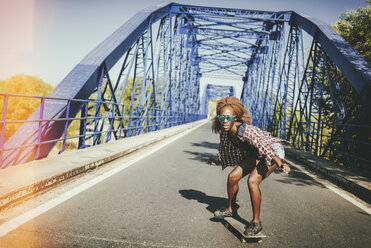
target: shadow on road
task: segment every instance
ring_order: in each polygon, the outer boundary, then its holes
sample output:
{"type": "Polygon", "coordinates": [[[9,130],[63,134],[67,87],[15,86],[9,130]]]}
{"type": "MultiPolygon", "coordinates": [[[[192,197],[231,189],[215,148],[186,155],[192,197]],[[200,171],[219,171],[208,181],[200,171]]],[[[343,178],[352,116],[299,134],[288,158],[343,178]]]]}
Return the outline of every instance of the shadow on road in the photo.
{"type": "MultiPolygon", "coordinates": [[[[185,198],[189,200],[196,200],[199,202],[207,205],[206,209],[212,213],[213,213],[218,209],[222,208],[228,205],[228,199],[226,198],[218,197],[214,196],[210,196],[201,191],[190,189],[186,189],[188,190],[179,190],[179,193],[185,198]]],[[[238,215],[234,217],[234,218],[244,224],[246,225],[249,223],[238,215]]],[[[209,220],[216,222],[220,222],[222,220],[213,217],[209,220]]],[[[239,206],[237,203],[237,208],[238,210],[239,206]]]]}
{"type": "Polygon", "coordinates": [[[209,159],[216,161],[218,160],[217,153],[217,152],[219,145],[219,143],[216,143],[204,141],[203,142],[197,143],[191,143],[191,146],[199,147],[203,147],[211,149],[215,149],[215,153],[204,152],[188,151],[184,151],[184,152],[194,156],[194,157],[191,159],[196,160],[206,163],[209,159]]]}
{"type": "MultiPolygon", "coordinates": [[[[276,181],[287,184],[292,184],[298,186],[309,186],[309,185],[313,186],[317,186],[323,188],[325,188],[325,186],[320,183],[316,181],[312,178],[300,171],[296,168],[292,166],[291,165],[291,170],[289,174],[284,176],[283,179],[277,179],[276,181]]],[[[275,170],[275,173],[283,173],[276,170],[275,170]]]]}
{"type": "Polygon", "coordinates": [[[194,156],[195,157],[191,159],[193,160],[197,160],[205,163],[210,159],[212,159],[216,161],[218,159],[216,155],[217,154],[209,153],[204,153],[189,151],[183,151],[186,153],[190,154],[194,156]]]}
{"type": "Polygon", "coordinates": [[[216,151],[219,147],[219,143],[216,143],[204,141],[200,143],[191,143],[192,146],[203,147],[211,149],[216,149],[216,151]]]}
{"type": "Polygon", "coordinates": [[[179,193],[185,198],[189,200],[196,200],[201,203],[209,205],[205,208],[212,213],[213,213],[218,209],[221,207],[225,207],[228,203],[228,199],[222,197],[210,196],[201,191],[190,189],[186,189],[188,190],[179,190],[179,193]]]}
{"type": "MultiPolygon", "coordinates": [[[[356,212],[369,218],[370,218],[371,218],[371,214],[370,216],[368,213],[362,211],[358,211],[356,212]]],[[[370,219],[370,220],[371,220],[371,219],[370,219]]]]}

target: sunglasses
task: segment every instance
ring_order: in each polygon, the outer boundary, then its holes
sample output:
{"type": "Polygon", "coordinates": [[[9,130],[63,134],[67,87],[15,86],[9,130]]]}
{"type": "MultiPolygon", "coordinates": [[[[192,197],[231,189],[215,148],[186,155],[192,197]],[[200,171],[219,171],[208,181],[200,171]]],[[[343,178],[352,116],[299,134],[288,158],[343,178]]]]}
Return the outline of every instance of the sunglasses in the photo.
{"type": "Polygon", "coordinates": [[[228,121],[233,121],[235,117],[236,116],[218,116],[218,120],[221,122],[223,122],[226,118],[227,120],[228,121]]]}

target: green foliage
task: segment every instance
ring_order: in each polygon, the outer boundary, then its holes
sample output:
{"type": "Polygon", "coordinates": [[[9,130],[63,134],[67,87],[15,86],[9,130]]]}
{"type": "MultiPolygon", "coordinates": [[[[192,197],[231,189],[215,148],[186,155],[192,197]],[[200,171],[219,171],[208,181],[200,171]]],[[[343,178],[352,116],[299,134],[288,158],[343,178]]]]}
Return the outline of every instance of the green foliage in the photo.
{"type": "Polygon", "coordinates": [[[341,15],[340,19],[333,27],[338,33],[358,51],[364,57],[369,61],[371,61],[371,11],[370,0],[367,7],[361,8],[357,10],[353,10],[346,12],[341,15]]]}
{"type": "MultiPolygon", "coordinates": [[[[20,74],[12,77],[8,80],[0,81],[0,93],[8,93],[25,95],[42,96],[46,96],[53,90],[53,86],[49,85],[39,78],[27,75],[20,74]]],[[[14,96],[9,96],[7,105],[6,114],[6,120],[8,121],[27,120],[40,104],[41,100],[37,98],[30,98],[14,96]]],[[[20,123],[10,123],[5,125],[5,131],[4,142],[6,142],[16,131],[22,124],[20,123]]],[[[0,96],[0,115],[3,116],[3,112],[4,96],[0,96]]]]}
{"type": "MultiPolygon", "coordinates": [[[[53,90],[53,86],[47,84],[40,79],[32,76],[22,75],[18,75],[4,81],[0,81],[0,92],[34,96],[46,96],[53,90]]],[[[27,120],[30,116],[40,105],[41,100],[37,98],[33,98],[9,96],[6,113],[6,121],[18,121],[27,120]]],[[[133,84],[133,80],[130,78],[125,86],[123,97],[120,103],[119,110],[123,116],[121,127],[120,126],[121,117],[116,117],[114,120],[114,129],[124,128],[128,127],[131,99],[133,84]],[[125,105],[123,109],[122,103],[125,105]]],[[[67,130],[67,138],[72,138],[66,140],[66,150],[76,149],[78,145],[78,138],[73,138],[78,136],[80,131],[80,119],[72,121],[67,130]]],[[[103,104],[93,102],[89,102],[89,114],[94,116],[98,113],[102,118],[106,113],[106,108],[110,108],[112,107],[109,103],[103,104]]],[[[23,123],[6,123],[4,141],[5,143],[16,131],[23,123]]],[[[105,102],[110,102],[112,95],[108,87],[106,78],[103,82],[102,90],[106,89],[103,97],[105,102]]],[[[56,149],[51,153],[56,153],[62,149],[63,141],[64,140],[57,142],[56,149]]],[[[5,97],[0,95],[0,116],[2,116],[3,105],[5,97]]],[[[97,91],[90,96],[91,101],[97,99],[97,91]]],[[[87,127],[92,130],[94,129],[94,123],[87,127]]],[[[76,118],[81,118],[81,112],[77,114],[76,118]]],[[[122,88],[117,90],[117,92],[121,92],[122,88]]],[[[97,123],[102,124],[101,119],[97,123]]],[[[82,111],[86,111],[84,107],[82,111]]],[[[61,138],[65,137],[63,134],[61,138]]],[[[152,105],[152,99],[150,104],[152,105]]]]}
{"type": "MultiPolygon", "coordinates": [[[[309,75],[307,79],[309,85],[313,79],[319,82],[324,81],[323,97],[318,99],[318,106],[321,110],[321,126],[314,126],[319,124],[317,121],[319,115],[309,121],[310,116],[305,116],[304,121],[313,123],[310,127],[304,122],[299,124],[300,116],[296,112],[292,128],[297,129],[300,125],[302,130],[310,129],[313,140],[322,140],[323,144],[322,148],[330,145],[335,154],[328,153],[324,154],[326,158],[330,158],[341,165],[345,161],[343,157],[344,151],[353,155],[362,157],[362,154],[366,154],[365,150],[368,147],[357,141],[365,138],[365,131],[361,128],[336,126],[336,120],[335,111],[338,105],[333,101],[330,89],[330,78],[334,81],[338,82],[340,87],[340,94],[342,97],[342,103],[348,115],[345,123],[358,123],[359,112],[362,108],[362,103],[358,101],[359,97],[351,85],[338,68],[333,65],[328,56],[322,58],[323,54],[317,54],[323,62],[326,59],[328,72],[323,65],[314,68],[313,61],[309,61],[308,69],[309,75]],[[320,135],[315,135],[315,127],[321,129],[320,135]],[[342,140],[342,138],[346,138],[349,142],[349,146],[342,140]],[[358,106],[354,104],[358,102],[358,106]],[[354,111],[350,112],[351,108],[354,111]]],[[[371,48],[371,36],[369,31],[371,27],[371,9],[369,5],[367,7],[349,11],[341,15],[340,20],[333,27],[341,36],[363,56],[370,62],[371,48]]],[[[337,90],[334,90],[335,98],[339,97],[337,90]]],[[[339,119],[345,118],[338,112],[339,119]]],[[[297,140],[300,138],[297,134],[293,139],[297,140]]],[[[319,150],[317,155],[322,154],[323,150],[319,150]]],[[[311,142],[312,138],[308,138],[307,142],[311,142]]],[[[311,56],[314,57],[314,51],[311,56]]]]}
{"type": "MultiPolygon", "coordinates": [[[[112,94],[108,87],[108,83],[106,79],[103,79],[102,91],[106,92],[102,96],[105,103],[98,103],[94,102],[97,98],[97,92],[93,93],[89,98],[91,101],[89,104],[88,116],[98,116],[103,117],[97,122],[97,126],[102,124],[102,120],[106,113],[106,107],[112,107],[108,102],[111,100],[112,94]]],[[[130,110],[131,96],[133,81],[132,79],[129,79],[125,87],[123,97],[120,104],[125,104],[124,111],[120,114],[124,117],[122,121],[123,122],[122,127],[123,128],[128,126],[128,118],[130,110]]],[[[77,137],[80,133],[80,120],[73,120],[69,126],[67,130],[67,137],[77,137]]],[[[73,138],[66,141],[66,150],[72,150],[78,148],[78,138],[73,138]]],[[[117,116],[113,123],[113,129],[120,129],[120,120],[117,116]]],[[[86,129],[93,130],[96,128],[95,123],[92,119],[88,118],[87,122],[93,121],[86,129]]],[[[57,150],[61,150],[63,146],[63,141],[59,141],[56,146],[57,150]]],[[[92,146],[93,138],[85,143],[92,146]]],[[[81,112],[77,114],[76,118],[81,118],[81,112]]],[[[122,105],[120,105],[119,110],[121,113],[122,109],[122,105]]],[[[121,92],[123,87],[121,87],[117,92],[121,92]]],[[[84,107],[81,111],[85,111],[84,107]]],[[[104,125],[107,126],[108,122],[104,125]]],[[[106,128],[102,129],[106,131],[106,128]]]]}
{"type": "MultiPolygon", "coordinates": [[[[340,35],[364,57],[367,61],[371,62],[371,13],[370,0],[367,7],[351,10],[341,15],[340,19],[333,27],[340,35]]],[[[335,123],[334,104],[332,101],[330,94],[330,88],[328,76],[326,72],[325,78],[322,120],[325,124],[324,135],[329,135],[324,137],[324,142],[329,144],[331,143],[335,149],[340,151],[340,142],[337,140],[331,140],[331,131],[340,133],[344,133],[343,127],[335,127],[331,124],[335,123]]],[[[339,69],[330,64],[330,74],[332,78],[335,78],[335,71],[340,85],[343,102],[348,113],[347,123],[357,122],[357,119],[359,115],[358,111],[363,107],[361,102],[354,112],[350,113],[349,111],[359,97],[358,95],[339,69]]],[[[347,132],[348,139],[360,140],[365,139],[364,130],[358,128],[352,128],[352,130],[348,129],[347,132]]],[[[358,155],[365,154],[365,146],[357,142],[351,144],[351,153],[354,155],[358,155]]],[[[334,156],[335,161],[342,164],[342,154],[339,153],[334,156]]]]}
{"type": "MultiPolygon", "coordinates": [[[[370,5],[371,1],[369,1],[367,6],[363,8],[359,8],[358,10],[351,10],[342,14],[339,20],[333,27],[344,39],[360,53],[366,60],[371,61],[371,7],[370,5]]],[[[353,88],[342,74],[341,71],[337,70],[338,75],[341,88],[341,91],[346,109],[349,109],[352,105],[357,99],[358,95],[353,88]]],[[[328,81],[326,79],[325,92],[329,95],[330,91],[328,81]]],[[[333,111],[331,111],[324,113],[330,120],[334,118],[330,115],[332,115],[333,111]]],[[[334,77],[334,74],[331,75],[334,77]]]]}
{"type": "MultiPolygon", "coordinates": [[[[133,83],[133,79],[129,79],[125,88],[122,100],[120,103],[125,105],[124,110],[122,114],[124,117],[122,126],[127,128],[128,127],[130,108],[131,102],[131,98],[133,83]]],[[[119,128],[120,122],[120,120],[116,120],[114,126],[118,128],[119,128]]],[[[121,109],[120,110],[121,112],[121,109]]]]}

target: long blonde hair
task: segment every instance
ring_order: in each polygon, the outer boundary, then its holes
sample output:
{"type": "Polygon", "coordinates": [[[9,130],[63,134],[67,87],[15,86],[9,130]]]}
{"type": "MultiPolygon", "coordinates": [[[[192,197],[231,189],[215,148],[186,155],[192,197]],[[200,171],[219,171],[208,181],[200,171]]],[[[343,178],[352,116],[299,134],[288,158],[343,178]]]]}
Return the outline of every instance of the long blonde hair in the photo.
{"type": "Polygon", "coordinates": [[[227,106],[230,106],[233,110],[236,116],[236,120],[240,122],[251,123],[251,117],[241,101],[237,98],[232,96],[233,97],[227,97],[219,100],[217,103],[216,109],[217,115],[213,120],[212,125],[212,130],[214,133],[218,133],[222,130],[220,122],[218,119],[218,115],[219,116],[222,109],[227,106]]]}

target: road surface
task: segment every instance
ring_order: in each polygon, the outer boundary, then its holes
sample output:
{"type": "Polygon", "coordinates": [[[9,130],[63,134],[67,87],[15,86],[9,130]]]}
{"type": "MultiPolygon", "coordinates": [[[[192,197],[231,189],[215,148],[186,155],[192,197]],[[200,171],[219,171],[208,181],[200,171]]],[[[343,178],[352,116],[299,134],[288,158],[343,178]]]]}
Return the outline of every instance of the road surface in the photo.
{"type": "MultiPolygon", "coordinates": [[[[224,227],[221,222],[213,218],[213,213],[217,208],[225,206],[227,202],[226,183],[227,176],[232,167],[222,171],[221,167],[205,165],[205,161],[210,157],[216,157],[219,137],[210,130],[211,124],[207,123],[147,156],[144,154],[156,150],[156,145],[137,153],[131,157],[146,156],[128,167],[115,173],[103,180],[88,187],[83,191],[49,209],[0,238],[0,247],[229,247],[368,247],[371,243],[371,219],[369,215],[299,170],[294,167],[289,175],[276,171],[260,185],[263,197],[261,216],[264,234],[268,236],[261,244],[253,243],[243,244],[234,233],[224,227]]],[[[23,213],[48,202],[60,195],[65,194],[127,163],[130,157],[117,160],[104,167],[52,190],[10,211],[23,213]]],[[[239,211],[239,218],[248,221],[252,219],[252,213],[246,177],[239,182],[240,188],[238,197],[239,211]]],[[[0,221],[0,224],[12,219],[5,214],[0,221]]]]}

